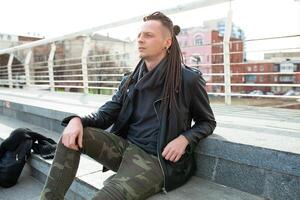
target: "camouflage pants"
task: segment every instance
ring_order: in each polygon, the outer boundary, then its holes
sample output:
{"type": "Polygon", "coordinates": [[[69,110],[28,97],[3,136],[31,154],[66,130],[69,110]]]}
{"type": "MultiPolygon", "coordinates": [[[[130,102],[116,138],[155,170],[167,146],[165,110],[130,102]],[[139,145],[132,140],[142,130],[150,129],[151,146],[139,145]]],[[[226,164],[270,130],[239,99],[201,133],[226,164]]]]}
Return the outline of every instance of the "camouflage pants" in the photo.
{"type": "Polygon", "coordinates": [[[42,191],[40,199],[45,200],[62,200],[74,179],[78,168],[81,152],[96,160],[106,167],[116,172],[116,174],[105,181],[104,187],[96,193],[92,199],[97,200],[120,200],[145,199],[161,190],[163,182],[163,175],[157,157],[149,154],[130,142],[120,137],[100,129],[92,128],[84,128],[83,137],[83,147],[82,152],[70,149],[64,146],[60,138],[53,162],[44,187],[42,191]]]}

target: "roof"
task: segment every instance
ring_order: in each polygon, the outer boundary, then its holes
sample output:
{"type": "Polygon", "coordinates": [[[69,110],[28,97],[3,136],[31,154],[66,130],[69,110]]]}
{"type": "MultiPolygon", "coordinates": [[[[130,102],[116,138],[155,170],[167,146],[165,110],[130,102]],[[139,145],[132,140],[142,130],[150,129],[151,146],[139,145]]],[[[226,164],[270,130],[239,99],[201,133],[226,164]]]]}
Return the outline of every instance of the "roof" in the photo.
{"type": "Polygon", "coordinates": [[[92,39],[95,40],[105,41],[120,42],[126,42],[126,41],[114,38],[108,37],[110,36],[105,36],[98,34],[94,34],[93,36],[92,34],[92,39]]]}

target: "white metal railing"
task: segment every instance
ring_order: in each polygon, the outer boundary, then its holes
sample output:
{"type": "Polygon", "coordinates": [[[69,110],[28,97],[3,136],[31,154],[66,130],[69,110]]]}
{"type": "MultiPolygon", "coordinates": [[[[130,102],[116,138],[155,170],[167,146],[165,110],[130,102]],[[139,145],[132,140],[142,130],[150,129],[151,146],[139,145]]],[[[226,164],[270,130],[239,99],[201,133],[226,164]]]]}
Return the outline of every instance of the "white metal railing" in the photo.
{"type": "MultiPolygon", "coordinates": [[[[125,71],[123,70],[129,71],[133,70],[133,67],[125,67],[121,66],[121,61],[125,63],[131,61],[128,59],[116,59],[116,57],[121,57],[125,54],[110,54],[86,56],[87,61],[85,63],[87,67],[86,81],[82,79],[84,77],[81,58],[54,59],[46,61],[32,62],[27,61],[23,63],[13,64],[13,54],[9,54],[11,55],[7,65],[0,66],[0,85],[5,86],[9,86],[10,88],[24,86],[29,86],[46,87],[53,91],[60,88],[63,89],[69,88],[82,89],[88,88],[84,92],[89,93],[88,89],[108,90],[112,91],[116,89],[125,71]],[[95,67],[95,66],[112,62],[114,63],[113,67],[95,67]],[[94,61],[91,59],[95,58],[100,58],[103,57],[109,57],[113,60],[101,61],[102,60],[94,61]],[[102,77],[109,78],[106,80],[98,80],[92,79],[102,77]],[[52,81],[51,78],[51,67],[52,69],[52,81]],[[26,65],[28,69],[26,73],[26,65]],[[104,69],[105,73],[101,73],[104,69]],[[121,73],[115,73],[121,71],[121,73]]],[[[229,87],[232,88],[240,86],[245,87],[255,87],[256,89],[262,87],[279,87],[300,88],[300,82],[288,83],[257,83],[235,82],[230,81],[229,87]]],[[[228,77],[254,75],[260,76],[279,75],[287,75],[300,76],[300,71],[295,71],[281,72],[277,71],[271,72],[230,72],[228,77]]],[[[291,99],[296,98],[300,98],[299,95],[289,96],[274,94],[258,94],[230,92],[230,96],[252,97],[281,98],[286,98],[291,99]]],[[[193,66],[200,69],[206,66],[224,69],[224,62],[219,62],[221,63],[193,64],[193,66]]],[[[260,64],[256,62],[230,62],[229,70],[234,65],[243,65],[244,69],[247,65],[260,64]]],[[[203,77],[227,77],[223,71],[219,73],[204,73],[203,77]]],[[[226,84],[223,79],[223,82],[208,81],[206,86],[220,86],[225,88],[226,84]]],[[[226,91],[222,88],[223,92],[208,90],[209,95],[213,95],[226,96],[226,91]]],[[[208,56],[219,55],[224,55],[224,53],[213,53],[208,56]]],[[[274,61],[265,61],[265,60],[260,63],[274,63],[274,61]]],[[[231,55],[238,52],[230,52],[227,54],[231,55]]],[[[237,53],[245,53],[243,50],[237,53]]],[[[295,35],[294,37],[299,37],[299,35],[295,35]]],[[[200,56],[206,56],[208,55],[204,54],[200,56]]]]}
{"type": "MultiPolygon", "coordinates": [[[[41,40],[7,49],[0,50],[0,55],[9,54],[8,62],[0,67],[0,86],[12,88],[19,87],[38,87],[54,91],[74,91],[87,93],[91,92],[108,94],[112,94],[118,85],[125,72],[132,71],[137,61],[135,52],[126,51],[118,53],[105,52],[94,54],[90,52],[92,40],[91,35],[95,31],[135,22],[142,17],[133,18],[97,27],[55,38],[41,40]],[[58,42],[66,40],[71,40],[80,35],[83,39],[83,43],[79,48],[79,53],[70,57],[60,57],[57,50],[59,46],[58,42]],[[38,47],[46,47],[43,56],[44,60],[35,61],[35,55],[39,53],[38,47]],[[15,54],[21,52],[25,55],[23,61],[16,62],[15,54]]],[[[234,41],[231,40],[231,29],[226,27],[231,27],[231,18],[232,12],[230,8],[227,17],[225,33],[222,42],[204,44],[197,47],[220,47],[221,51],[207,54],[197,54],[200,56],[209,56],[211,61],[216,55],[220,60],[207,63],[191,63],[190,65],[199,69],[204,72],[203,75],[207,82],[207,90],[209,95],[224,96],[226,104],[231,104],[231,98],[236,96],[243,97],[281,98],[294,99],[300,99],[300,62],[299,58],[289,61],[297,64],[296,70],[288,71],[273,70],[259,71],[259,66],[257,71],[248,72],[244,69],[248,66],[265,64],[280,65],[273,60],[254,61],[246,62],[242,60],[232,61],[232,56],[248,53],[267,52],[280,52],[291,51],[300,52],[300,47],[274,48],[267,48],[256,50],[247,50],[243,49],[238,51],[231,50],[231,46],[237,43],[241,43],[245,46],[246,43],[271,40],[277,41],[281,39],[296,38],[300,38],[300,34],[274,37],[268,37],[234,41]],[[296,77],[296,80],[288,82],[278,80],[281,75],[296,77]],[[277,81],[259,81],[260,76],[267,77],[277,76],[277,81]],[[291,88],[296,92],[292,95],[283,94],[291,88]],[[250,76],[255,76],[256,81],[247,81],[246,78],[250,76]],[[209,71],[205,72],[208,67],[209,71]]],[[[168,13],[180,12],[203,6],[204,4],[197,1],[183,6],[165,10],[168,13]]],[[[225,1],[210,1],[210,3],[219,3],[225,1]]]]}

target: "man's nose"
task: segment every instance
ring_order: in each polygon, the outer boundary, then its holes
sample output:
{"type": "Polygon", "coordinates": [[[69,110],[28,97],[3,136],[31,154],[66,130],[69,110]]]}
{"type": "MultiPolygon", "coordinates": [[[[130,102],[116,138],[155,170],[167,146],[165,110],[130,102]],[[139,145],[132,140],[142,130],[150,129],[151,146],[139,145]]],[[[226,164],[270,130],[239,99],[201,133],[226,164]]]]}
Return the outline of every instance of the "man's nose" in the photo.
{"type": "Polygon", "coordinates": [[[138,43],[143,43],[144,41],[143,37],[141,36],[139,36],[138,39],[138,43]]]}

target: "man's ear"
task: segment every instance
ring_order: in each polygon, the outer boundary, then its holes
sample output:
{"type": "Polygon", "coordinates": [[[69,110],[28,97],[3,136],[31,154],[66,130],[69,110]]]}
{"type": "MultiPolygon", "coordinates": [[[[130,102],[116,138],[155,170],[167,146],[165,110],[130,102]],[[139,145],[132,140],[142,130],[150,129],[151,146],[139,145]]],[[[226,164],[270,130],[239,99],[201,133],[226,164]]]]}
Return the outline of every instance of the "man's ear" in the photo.
{"type": "Polygon", "coordinates": [[[170,48],[170,47],[172,43],[172,38],[170,37],[168,37],[165,42],[165,47],[170,48]]]}

